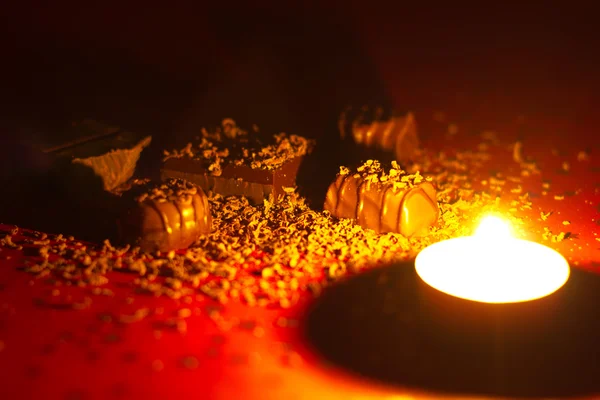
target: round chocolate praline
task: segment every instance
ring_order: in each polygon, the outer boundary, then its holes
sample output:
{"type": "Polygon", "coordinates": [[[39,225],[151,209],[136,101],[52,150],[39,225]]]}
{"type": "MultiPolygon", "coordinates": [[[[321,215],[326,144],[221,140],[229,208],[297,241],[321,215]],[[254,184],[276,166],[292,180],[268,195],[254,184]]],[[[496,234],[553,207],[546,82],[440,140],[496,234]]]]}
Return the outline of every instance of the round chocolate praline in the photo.
{"type": "Polygon", "coordinates": [[[179,179],[170,179],[161,183],[156,183],[146,180],[134,180],[122,194],[124,209],[118,221],[120,239],[126,243],[140,247],[142,251],[150,252],[175,250],[189,247],[202,235],[210,232],[212,221],[207,197],[201,188],[187,181],[179,179]]]}

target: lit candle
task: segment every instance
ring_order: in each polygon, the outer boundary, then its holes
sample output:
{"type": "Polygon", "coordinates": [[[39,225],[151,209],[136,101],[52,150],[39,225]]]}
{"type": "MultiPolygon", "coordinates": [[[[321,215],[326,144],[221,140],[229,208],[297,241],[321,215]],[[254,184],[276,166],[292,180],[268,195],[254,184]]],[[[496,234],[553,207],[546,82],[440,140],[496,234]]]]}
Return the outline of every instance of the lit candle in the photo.
{"type": "Polygon", "coordinates": [[[456,238],[436,243],[426,248],[418,254],[415,261],[416,271],[420,278],[428,285],[441,292],[458,298],[485,303],[517,303],[539,299],[554,293],[566,283],[570,274],[570,268],[565,258],[555,250],[534,242],[515,238],[511,234],[509,224],[497,217],[489,216],[484,218],[473,236],[456,238]]]}

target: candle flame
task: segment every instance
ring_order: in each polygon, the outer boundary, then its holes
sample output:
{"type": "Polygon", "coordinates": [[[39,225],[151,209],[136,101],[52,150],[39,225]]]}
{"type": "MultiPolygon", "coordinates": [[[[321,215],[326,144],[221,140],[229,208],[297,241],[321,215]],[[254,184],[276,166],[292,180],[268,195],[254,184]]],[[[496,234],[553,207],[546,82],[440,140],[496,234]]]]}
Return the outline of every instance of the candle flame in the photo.
{"type": "Polygon", "coordinates": [[[430,286],[449,295],[469,300],[490,303],[511,303],[535,300],[549,295],[562,287],[566,282],[570,274],[570,268],[565,258],[554,250],[538,243],[522,240],[512,237],[509,223],[498,217],[486,216],[481,222],[474,235],[470,237],[463,237],[447,240],[431,245],[419,253],[415,261],[416,270],[421,279],[430,286]]]}
{"type": "Polygon", "coordinates": [[[511,238],[512,236],[510,224],[506,221],[496,216],[490,216],[492,215],[484,217],[481,221],[480,224],[476,230],[474,236],[488,240],[499,240],[511,238]]]}

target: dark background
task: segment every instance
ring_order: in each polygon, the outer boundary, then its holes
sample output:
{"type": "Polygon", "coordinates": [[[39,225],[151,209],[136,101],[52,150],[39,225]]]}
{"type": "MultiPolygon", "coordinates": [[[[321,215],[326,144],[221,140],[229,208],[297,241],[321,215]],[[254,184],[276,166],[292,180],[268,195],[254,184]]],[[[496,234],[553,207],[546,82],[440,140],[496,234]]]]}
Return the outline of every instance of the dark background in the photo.
{"type": "Polygon", "coordinates": [[[256,123],[265,129],[281,130],[321,138],[336,135],[335,124],[340,109],[347,104],[376,103],[395,106],[398,110],[441,110],[493,121],[524,115],[541,118],[561,117],[588,128],[577,131],[594,135],[599,94],[598,61],[599,36],[591,6],[585,8],[572,1],[561,6],[506,1],[501,4],[401,4],[393,6],[375,2],[290,2],[219,2],[192,6],[179,3],[161,7],[150,2],[47,4],[40,2],[7,6],[3,11],[2,138],[2,159],[12,165],[30,163],[35,156],[23,156],[28,145],[59,140],[65,122],[85,115],[155,135],[154,148],[171,147],[175,139],[231,116],[242,124],[256,123]]]}

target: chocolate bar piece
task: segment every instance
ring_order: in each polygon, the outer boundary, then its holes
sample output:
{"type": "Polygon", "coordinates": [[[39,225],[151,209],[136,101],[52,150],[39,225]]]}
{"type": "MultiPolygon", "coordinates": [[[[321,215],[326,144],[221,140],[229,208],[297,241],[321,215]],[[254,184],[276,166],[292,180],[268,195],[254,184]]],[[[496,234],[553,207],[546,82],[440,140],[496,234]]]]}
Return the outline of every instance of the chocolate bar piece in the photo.
{"type": "Polygon", "coordinates": [[[150,252],[157,251],[168,251],[186,248],[192,244],[202,235],[210,232],[212,220],[208,200],[202,189],[187,181],[175,179],[170,179],[162,183],[153,183],[148,180],[134,180],[128,186],[127,190],[121,189],[122,203],[124,210],[117,223],[120,237],[123,242],[140,247],[142,251],[150,252]]]}
{"type": "Polygon", "coordinates": [[[370,160],[358,168],[357,173],[350,173],[349,169],[342,167],[334,183],[330,185],[326,197],[324,208],[336,217],[353,219],[364,228],[373,229],[376,233],[393,232],[399,233],[407,237],[424,235],[437,222],[439,213],[436,197],[436,191],[433,185],[419,174],[407,175],[399,167],[397,163],[393,162],[389,174],[385,172],[377,161],[370,160]]]}
{"type": "Polygon", "coordinates": [[[249,133],[238,128],[233,120],[227,119],[222,122],[221,128],[212,133],[203,130],[201,140],[194,144],[190,143],[180,151],[166,152],[161,172],[162,179],[173,178],[185,179],[198,185],[204,189],[225,196],[246,196],[253,204],[259,204],[271,196],[276,200],[285,193],[286,188],[296,187],[296,177],[304,155],[311,151],[313,142],[299,136],[282,133],[266,139],[257,132],[249,133]]]}
{"type": "Polygon", "coordinates": [[[86,120],[73,124],[73,130],[78,133],[77,138],[72,142],[43,149],[44,153],[53,155],[59,162],[63,161],[64,172],[77,175],[78,167],[87,168],[100,178],[104,190],[111,191],[128,181],[133,175],[138,161],[142,152],[151,142],[151,136],[141,138],[136,134],[126,131],[91,120],[86,120]]]}
{"type": "Polygon", "coordinates": [[[341,115],[339,121],[339,128],[342,138],[350,136],[356,145],[368,148],[377,148],[392,153],[396,161],[402,163],[409,161],[414,157],[416,152],[419,148],[419,141],[417,128],[414,115],[410,112],[401,116],[394,115],[384,116],[384,111],[380,108],[373,110],[365,106],[361,110],[357,111],[350,108],[344,111],[341,115]]]}

